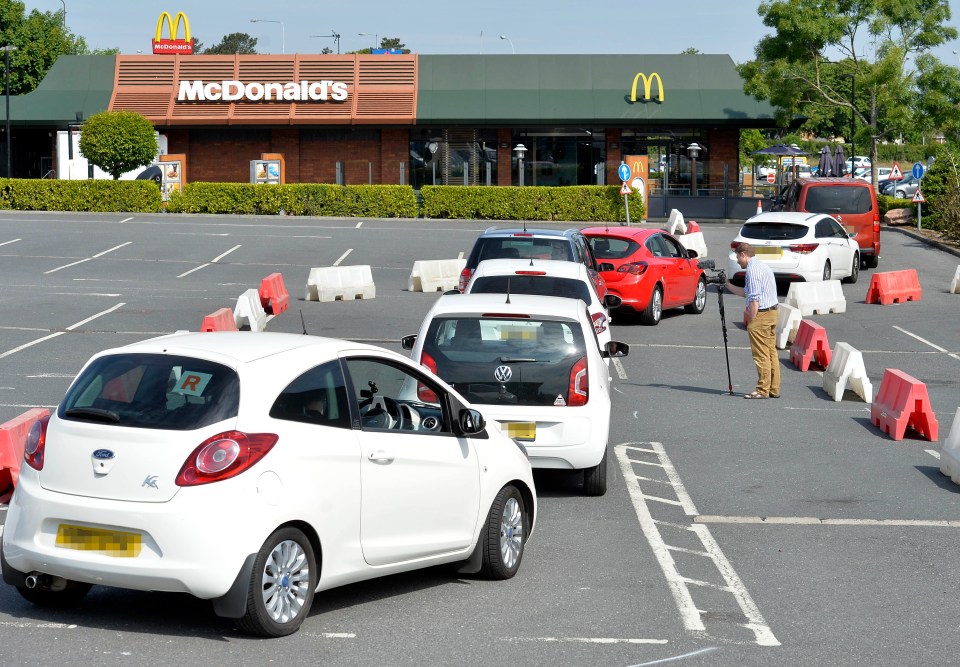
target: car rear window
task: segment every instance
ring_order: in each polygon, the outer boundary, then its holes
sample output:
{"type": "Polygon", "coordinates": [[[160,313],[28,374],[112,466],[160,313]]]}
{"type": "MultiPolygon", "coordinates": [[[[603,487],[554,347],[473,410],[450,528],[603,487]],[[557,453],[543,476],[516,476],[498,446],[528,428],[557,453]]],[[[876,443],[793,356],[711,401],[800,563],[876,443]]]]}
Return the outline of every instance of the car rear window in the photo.
{"type": "Polygon", "coordinates": [[[58,416],[63,419],[79,421],[92,421],[128,427],[185,431],[197,429],[237,416],[240,390],[239,377],[235,371],[227,366],[201,359],[172,355],[142,354],[119,354],[101,357],[88,366],[74,382],[58,409],[58,416]]]}
{"type": "Polygon", "coordinates": [[[517,237],[500,237],[480,238],[479,243],[479,251],[477,255],[477,263],[489,259],[552,259],[566,261],[574,261],[570,242],[564,238],[551,238],[517,237]]]}
{"type": "Polygon", "coordinates": [[[638,243],[632,240],[615,238],[599,237],[590,237],[589,240],[595,256],[598,260],[607,259],[623,259],[635,253],[640,247],[638,243]]]}
{"type": "Polygon", "coordinates": [[[756,223],[744,224],[740,231],[740,235],[745,238],[759,240],[794,240],[802,238],[809,232],[809,226],[784,223],[761,222],[763,223],[756,223]]]}
{"type": "Polygon", "coordinates": [[[817,213],[863,214],[872,211],[872,202],[869,187],[849,186],[836,186],[822,185],[807,188],[804,210],[817,213]]]}
{"type": "Polygon", "coordinates": [[[580,299],[589,305],[592,301],[591,295],[588,285],[582,281],[575,279],[551,276],[513,275],[476,277],[469,289],[469,293],[526,294],[580,299]]]}
{"type": "Polygon", "coordinates": [[[472,403],[502,405],[567,405],[573,367],[586,356],[582,331],[578,322],[528,318],[466,316],[434,319],[428,329],[423,349],[436,366],[436,374],[452,385],[472,403]]]}

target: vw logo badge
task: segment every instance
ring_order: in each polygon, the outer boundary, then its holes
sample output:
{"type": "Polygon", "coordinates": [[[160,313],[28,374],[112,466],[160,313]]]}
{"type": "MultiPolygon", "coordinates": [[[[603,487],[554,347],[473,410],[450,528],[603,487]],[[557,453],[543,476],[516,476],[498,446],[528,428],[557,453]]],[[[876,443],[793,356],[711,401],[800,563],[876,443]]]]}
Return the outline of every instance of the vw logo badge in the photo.
{"type": "Polygon", "coordinates": [[[99,449],[94,451],[92,455],[94,459],[103,460],[109,460],[114,458],[115,454],[111,450],[105,449],[99,449]]]}
{"type": "Polygon", "coordinates": [[[495,379],[500,382],[508,382],[512,377],[512,369],[508,366],[503,365],[496,368],[495,373],[495,379]]]}

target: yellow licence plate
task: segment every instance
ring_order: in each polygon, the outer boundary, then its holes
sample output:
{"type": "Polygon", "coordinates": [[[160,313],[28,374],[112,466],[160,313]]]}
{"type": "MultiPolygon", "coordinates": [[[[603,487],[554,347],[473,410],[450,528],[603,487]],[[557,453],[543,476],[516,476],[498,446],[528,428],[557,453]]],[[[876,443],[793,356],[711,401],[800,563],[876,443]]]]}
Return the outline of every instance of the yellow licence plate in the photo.
{"type": "Polygon", "coordinates": [[[536,422],[509,422],[505,424],[507,435],[512,438],[519,440],[532,441],[536,438],[536,422]]]}
{"type": "Polygon", "coordinates": [[[57,547],[86,551],[94,551],[114,557],[137,557],[141,550],[141,535],[137,533],[104,530],[66,524],[59,524],[56,541],[57,547]]]}
{"type": "Polygon", "coordinates": [[[761,256],[761,259],[776,259],[782,257],[782,248],[779,246],[772,247],[762,246],[755,246],[754,249],[757,256],[761,256]]]}

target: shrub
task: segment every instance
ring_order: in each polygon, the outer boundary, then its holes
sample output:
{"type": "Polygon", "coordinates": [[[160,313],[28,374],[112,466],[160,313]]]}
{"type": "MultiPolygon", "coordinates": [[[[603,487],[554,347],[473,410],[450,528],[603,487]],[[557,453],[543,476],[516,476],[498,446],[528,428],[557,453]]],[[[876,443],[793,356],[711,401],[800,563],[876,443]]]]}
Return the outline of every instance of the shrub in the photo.
{"type": "Polygon", "coordinates": [[[960,155],[943,145],[936,155],[936,160],[923,177],[921,188],[928,205],[924,210],[923,225],[928,228],[939,230],[949,237],[960,240],[960,155]]]}
{"type": "Polygon", "coordinates": [[[155,182],[146,180],[134,181],[85,180],[81,181],[60,180],[0,179],[0,208],[22,210],[95,212],[161,212],[161,198],[160,191],[155,182]]]}
{"type": "MultiPolygon", "coordinates": [[[[624,202],[617,186],[521,187],[449,186],[424,186],[420,192],[423,201],[422,210],[425,217],[436,218],[510,220],[584,221],[621,222],[627,220],[624,202]]],[[[641,195],[635,193],[629,196],[631,220],[639,220],[645,216],[646,210],[641,195]]]]}

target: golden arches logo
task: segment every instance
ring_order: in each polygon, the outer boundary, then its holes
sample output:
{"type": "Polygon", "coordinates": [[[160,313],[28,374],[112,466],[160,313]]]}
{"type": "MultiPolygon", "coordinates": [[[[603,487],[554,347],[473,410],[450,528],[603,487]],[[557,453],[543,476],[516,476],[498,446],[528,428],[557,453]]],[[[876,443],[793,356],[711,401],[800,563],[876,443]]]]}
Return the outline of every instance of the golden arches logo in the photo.
{"type": "Polygon", "coordinates": [[[153,54],[192,54],[192,42],[189,21],[185,13],[179,11],[173,18],[169,12],[164,11],[160,15],[157,22],[153,49],[153,54]],[[184,39],[176,39],[182,22],[184,29],[184,39]],[[162,38],[164,21],[166,24],[169,38],[162,38]]]}
{"type": "Polygon", "coordinates": [[[662,80],[659,74],[655,72],[651,73],[648,78],[643,72],[637,74],[634,78],[631,90],[630,100],[631,104],[637,102],[637,92],[638,84],[642,78],[643,84],[643,93],[644,91],[643,101],[653,101],[651,96],[652,90],[652,85],[656,80],[658,91],[658,102],[664,103],[664,88],[662,80]]]}

